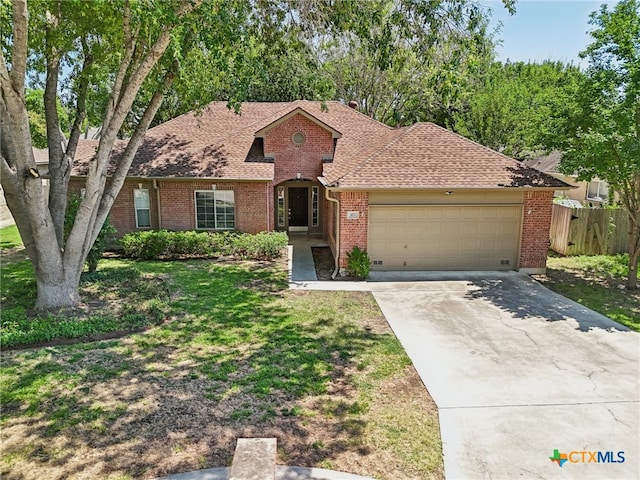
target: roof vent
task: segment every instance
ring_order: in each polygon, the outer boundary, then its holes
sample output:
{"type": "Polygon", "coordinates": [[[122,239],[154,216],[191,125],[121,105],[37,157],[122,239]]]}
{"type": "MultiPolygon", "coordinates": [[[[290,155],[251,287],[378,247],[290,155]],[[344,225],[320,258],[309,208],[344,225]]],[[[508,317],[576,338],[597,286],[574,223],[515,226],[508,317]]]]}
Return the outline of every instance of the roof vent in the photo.
{"type": "Polygon", "coordinates": [[[305,136],[304,134],[300,132],[296,132],[293,136],[292,139],[295,145],[302,145],[305,141],[305,136]]]}

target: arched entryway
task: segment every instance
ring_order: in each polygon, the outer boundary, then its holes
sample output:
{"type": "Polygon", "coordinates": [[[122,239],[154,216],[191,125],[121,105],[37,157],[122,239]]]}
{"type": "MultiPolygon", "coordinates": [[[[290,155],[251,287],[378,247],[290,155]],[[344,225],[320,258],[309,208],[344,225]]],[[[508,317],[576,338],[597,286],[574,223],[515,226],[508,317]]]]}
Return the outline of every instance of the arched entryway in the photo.
{"type": "Polygon", "coordinates": [[[275,225],[277,230],[304,233],[322,233],[323,211],[323,188],[319,182],[306,179],[294,180],[296,179],[283,182],[274,187],[274,197],[275,225]]]}

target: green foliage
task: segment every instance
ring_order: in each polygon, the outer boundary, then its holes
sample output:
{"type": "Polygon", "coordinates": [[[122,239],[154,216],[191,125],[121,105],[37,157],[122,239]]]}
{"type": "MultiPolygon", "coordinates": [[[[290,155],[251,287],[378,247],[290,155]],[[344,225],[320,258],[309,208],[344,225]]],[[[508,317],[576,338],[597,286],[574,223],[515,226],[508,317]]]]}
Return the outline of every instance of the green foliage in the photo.
{"type": "MultiPolygon", "coordinates": [[[[249,2],[228,2],[221,13],[200,15],[194,36],[199,40],[191,50],[175,47],[171,52],[179,59],[181,68],[153,125],[158,124],[194,109],[202,108],[211,101],[224,99],[237,109],[242,101],[288,101],[300,99],[358,101],[361,111],[391,125],[406,125],[418,121],[433,121],[443,125],[452,123],[452,113],[458,109],[480,68],[490,61],[493,43],[488,32],[488,14],[478,3],[462,0],[427,2],[402,0],[395,2],[259,2],[253,11],[249,2]],[[217,45],[206,48],[201,45],[217,45]]],[[[157,86],[149,83],[132,111],[130,130],[157,86]]],[[[514,0],[504,0],[503,5],[513,12],[514,0]]]]}
{"type": "Polygon", "coordinates": [[[336,23],[349,29],[349,34],[337,34],[325,42],[323,54],[327,59],[322,66],[336,84],[337,98],[357,101],[361,112],[392,126],[409,125],[418,121],[431,121],[444,126],[451,126],[453,113],[462,108],[468,91],[483,68],[492,60],[492,38],[487,32],[488,15],[476,2],[418,2],[401,0],[393,3],[375,2],[345,2],[333,11],[336,23]]]}
{"type": "Polygon", "coordinates": [[[115,324],[112,318],[98,317],[90,317],[86,319],[69,319],[64,316],[57,317],[52,315],[32,318],[26,315],[24,309],[20,307],[3,310],[2,320],[1,344],[6,347],[49,341],[56,338],[80,338],[116,330],[115,324]]]}
{"type": "MultiPolygon", "coordinates": [[[[111,223],[109,217],[107,217],[92,247],[87,255],[85,263],[89,272],[95,272],[97,268],[98,264],[104,253],[110,240],[112,240],[117,232],[111,223]]],[[[73,194],[69,197],[65,214],[65,225],[64,232],[65,240],[70,232],[74,222],[79,207],[82,200],[81,196],[77,194],[73,194]]]]}
{"type": "Polygon", "coordinates": [[[348,265],[348,269],[359,278],[367,279],[369,275],[371,263],[366,249],[361,249],[357,246],[354,246],[352,250],[347,253],[348,265]]]}
{"type": "MultiPolygon", "coordinates": [[[[42,149],[47,148],[47,141],[46,122],[44,102],[44,91],[40,89],[34,90],[27,90],[25,94],[25,102],[28,114],[32,143],[34,147],[42,149]]],[[[69,116],[59,99],[56,106],[61,128],[66,135],[70,130],[70,126],[69,116]]]]}
{"type": "Polygon", "coordinates": [[[540,64],[518,62],[505,64],[495,63],[481,75],[479,83],[470,92],[465,108],[455,114],[455,131],[483,145],[518,159],[523,159],[546,149],[552,143],[563,120],[575,107],[575,100],[582,75],[577,67],[556,62],[547,61],[540,64]]]}
{"type": "Polygon", "coordinates": [[[605,181],[624,197],[623,204],[629,206],[629,200],[635,199],[636,205],[640,200],[632,182],[640,175],[640,60],[640,5],[637,0],[625,0],[618,3],[611,12],[606,5],[591,15],[590,23],[596,27],[591,33],[594,42],[580,55],[589,59],[589,66],[580,88],[579,107],[573,116],[568,119],[564,137],[559,138],[559,145],[566,153],[563,157],[561,165],[563,171],[578,175],[579,180],[590,180],[596,177],[605,181]]]}
{"type": "Polygon", "coordinates": [[[630,221],[630,233],[628,241],[628,250],[630,254],[627,288],[636,288],[640,255],[640,4],[637,0],[622,0],[610,10],[606,4],[591,14],[590,24],[595,27],[590,33],[594,40],[580,56],[589,59],[589,66],[579,92],[577,111],[566,119],[564,134],[557,137],[557,145],[564,153],[560,167],[564,173],[577,174],[578,180],[591,180],[597,178],[607,182],[612,190],[619,194],[622,207],[626,210],[630,221]]]}
{"type": "Polygon", "coordinates": [[[555,257],[549,260],[555,265],[562,265],[563,268],[575,271],[582,271],[597,275],[606,278],[613,278],[620,279],[625,277],[628,273],[628,268],[629,254],[619,254],[615,255],[584,255],[565,257],[555,257]]]}
{"type": "Polygon", "coordinates": [[[241,234],[235,237],[230,237],[232,255],[238,258],[245,259],[255,259],[264,260],[276,258],[280,256],[284,247],[288,244],[288,235],[284,232],[261,232],[255,235],[245,234],[241,234]]]}
{"type": "Polygon", "coordinates": [[[267,260],[279,257],[289,241],[285,232],[261,232],[257,234],[250,234],[234,232],[223,232],[219,233],[188,231],[179,231],[173,232],[162,230],[129,233],[121,239],[124,254],[129,257],[147,260],[156,259],[170,259],[190,257],[195,258],[214,258],[222,256],[232,256],[239,259],[267,260]]]}

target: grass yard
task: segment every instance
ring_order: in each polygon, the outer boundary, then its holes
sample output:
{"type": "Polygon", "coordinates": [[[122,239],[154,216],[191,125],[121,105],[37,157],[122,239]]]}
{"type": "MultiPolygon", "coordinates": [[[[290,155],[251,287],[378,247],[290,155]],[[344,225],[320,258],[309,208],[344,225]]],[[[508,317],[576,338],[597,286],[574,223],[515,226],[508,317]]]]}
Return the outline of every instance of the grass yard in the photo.
{"type": "Polygon", "coordinates": [[[11,226],[0,228],[0,250],[14,248],[22,246],[22,241],[16,226],[12,224],[11,226]]]}
{"type": "Polygon", "coordinates": [[[628,269],[628,255],[600,256],[581,256],[563,257],[555,254],[547,259],[547,275],[536,277],[547,287],[636,331],[640,331],[640,291],[630,292],[619,287],[624,284],[628,269]]]}
{"type": "MultiPolygon", "coordinates": [[[[96,277],[83,280],[83,304],[78,311],[67,312],[65,320],[93,318],[97,309],[106,322],[143,312],[149,318],[149,301],[162,322],[145,331],[103,341],[3,352],[0,372],[1,438],[0,473],[4,479],[100,478],[125,480],[230,465],[237,437],[268,436],[278,437],[278,464],[324,467],[384,479],[438,479],[444,477],[437,411],[415,371],[370,294],[358,292],[308,292],[287,290],[284,262],[231,262],[223,265],[211,261],[137,262],[111,259],[101,262],[96,277]]],[[[27,262],[3,263],[2,302],[19,319],[15,309],[23,308],[23,316],[31,315],[26,306],[34,295],[27,262]]]]}

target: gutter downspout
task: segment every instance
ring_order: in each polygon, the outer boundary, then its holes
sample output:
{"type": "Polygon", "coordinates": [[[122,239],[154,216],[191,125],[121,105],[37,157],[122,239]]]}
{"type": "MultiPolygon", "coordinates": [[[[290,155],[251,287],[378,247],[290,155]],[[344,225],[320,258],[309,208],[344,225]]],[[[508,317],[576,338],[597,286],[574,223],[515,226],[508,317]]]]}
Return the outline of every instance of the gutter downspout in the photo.
{"type": "Polygon", "coordinates": [[[335,203],[337,207],[336,222],[336,236],[335,240],[336,248],[335,263],[335,267],[334,271],[331,276],[332,280],[335,279],[339,272],[340,239],[340,202],[336,199],[329,196],[330,191],[329,188],[325,187],[325,198],[329,201],[335,203]]]}
{"type": "Polygon", "coordinates": [[[266,207],[267,229],[268,233],[270,230],[270,205],[271,204],[269,196],[269,184],[265,182],[265,187],[266,207]]]}
{"type": "Polygon", "coordinates": [[[158,222],[158,230],[162,230],[161,204],[160,203],[160,192],[159,185],[157,179],[153,179],[153,186],[156,191],[157,212],[158,222]]]}

